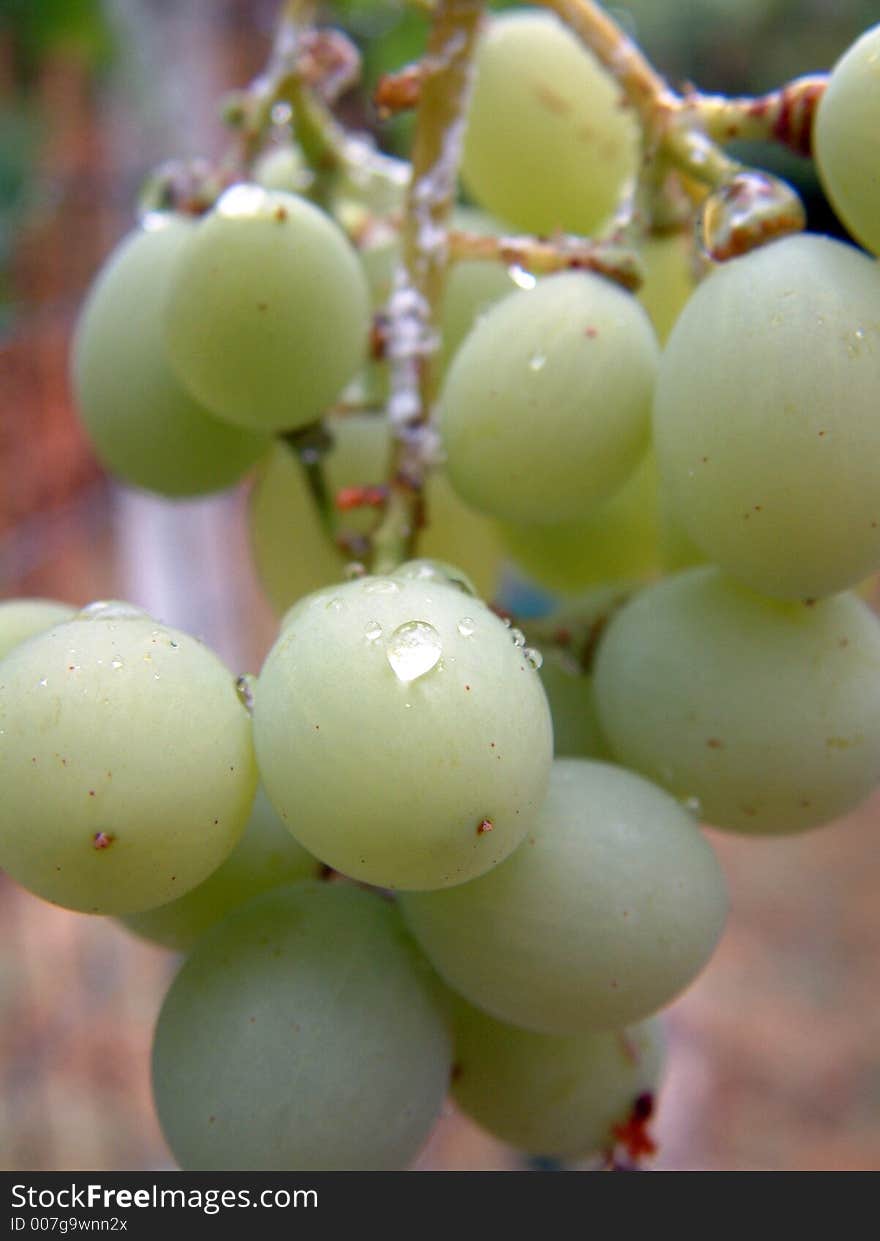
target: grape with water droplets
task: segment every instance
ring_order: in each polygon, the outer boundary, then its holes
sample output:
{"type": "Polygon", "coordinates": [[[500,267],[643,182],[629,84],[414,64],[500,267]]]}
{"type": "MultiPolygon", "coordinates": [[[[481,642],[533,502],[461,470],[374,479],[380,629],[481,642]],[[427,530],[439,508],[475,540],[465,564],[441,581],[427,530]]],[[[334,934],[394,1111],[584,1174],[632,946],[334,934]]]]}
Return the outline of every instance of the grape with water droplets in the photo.
{"type": "Polygon", "coordinates": [[[261,776],[270,799],[303,846],[327,864],[349,876],[387,888],[436,888],[461,883],[496,865],[518,845],[530,827],[545,794],[552,752],[551,722],[544,693],[531,661],[499,618],[457,586],[430,579],[368,576],[307,597],[291,610],[260,674],[254,712],[254,733],[261,776]]]}

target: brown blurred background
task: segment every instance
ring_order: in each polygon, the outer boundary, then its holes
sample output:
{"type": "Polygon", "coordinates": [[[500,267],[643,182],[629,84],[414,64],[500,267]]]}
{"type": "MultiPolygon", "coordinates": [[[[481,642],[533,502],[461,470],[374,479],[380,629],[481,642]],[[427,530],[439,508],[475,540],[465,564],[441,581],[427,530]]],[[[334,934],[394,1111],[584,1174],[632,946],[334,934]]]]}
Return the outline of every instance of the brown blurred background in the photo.
{"type": "MultiPolygon", "coordinates": [[[[78,301],[102,258],[131,224],[133,203],[147,170],[170,155],[216,154],[222,140],[215,104],[223,89],[244,83],[262,64],[276,6],[272,0],[0,0],[0,597],[41,594],[79,604],[97,597],[125,597],[210,642],[237,670],[256,670],[272,638],[274,621],[249,565],[241,491],[197,502],[174,503],[117,487],[101,475],[74,420],[67,381],[67,350],[78,301]]],[[[732,887],[733,909],[727,936],[707,973],[669,1013],[670,1063],[657,1126],[661,1169],[880,1169],[880,798],[843,822],[799,839],[761,842],[714,835],[732,887]]],[[[140,1169],[172,1166],[150,1105],[148,1063],[152,1023],[175,963],[167,953],[136,941],[110,922],[67,913],[36,901],[0,876],[0,1166],[4,1169],[140,1169]]],[[[815,0],[637,0],[616,6],[665,70],[711,89],[764,90],[788,76],[826,67],[877,14],[861,0],[832,5],[815,0]]],[[[418,1166],[463,1169],[521,1168],[518,1158],[451,1113],[444,1118],[418,1166]]],[[[393,4],[351,0],[336,7],[357,35],[382,33],[367,62],[372,75],[413,53],[419,28],[393,4]]],[[[813,220],[825,221],[822,200],[813,200],[813,220]]],[[[810,191],[809,170],[793,170],[810,191]]]]}

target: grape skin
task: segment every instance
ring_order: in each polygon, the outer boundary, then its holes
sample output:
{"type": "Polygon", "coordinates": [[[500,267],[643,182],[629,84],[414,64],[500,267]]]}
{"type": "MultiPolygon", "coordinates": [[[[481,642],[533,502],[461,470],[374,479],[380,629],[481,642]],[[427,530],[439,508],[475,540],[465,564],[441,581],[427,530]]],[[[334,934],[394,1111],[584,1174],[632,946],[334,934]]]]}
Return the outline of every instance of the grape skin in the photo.
{"type": "Polygon", "coordinates": [[[150,227],[131,232],[105,261],[80,312],[72,352],[72,380],[77,407],[93,447],[106,468],[129,484],[171,496],[198,495],[231,486],[268,450],[268,437],[230,426],[211,416],[204,406],[187,392],[172,372],[164,340],[164,308],[167,291],[196,225],[187,219],[170,215],[151,218],[150,227]]]}
{"type": "Polygon", "coordinates": [[[504,524],[501,528],[504,543],[512,558],[533,580],[550,589],[569,596],[586,588],[611,581],[647,579],[657,573],[661,556],[661,532],[656,459],[650,451],[643,461],[615,495],[595,508],[589,516],[577,523],[549,526],[504,524]]]}
{"type": "Polygon", "coordinates": [[[690,984],[709,959],[722,931],[727,903],[724,881],[713,851],[690,815],[670,796],[630,771],[595,761],[565,758],[554,761],[548,795],[523,844],[507,861],[471,883],[445,891],[402,894],[401,907],[416,940],[446,983],[490,1016],[540,1033],[570,1035],[619,1027],[652,1015],[690,984]]]}
{"type": "Polygon", "coordinates": [[[880,26],[876,25],[861,36],[835,65],[816,112],[813,139],[816,164],[823,186],[841,218],[855,238],[876,254],[880,253],[880,183],[877,172],[880,148],[880,26]]]}
{"type": "Polygon", "coordinates": [[[23,886],[53,903],[90,913],[127,914],[163,904],[204,880],[231,852],[242,832],[253,801],[256,779],[249,716],[236,695],[234,678],[215,655],[193,638],[143,616],[119,619],[73,619],[25,642],[0,663],[0,779],[5,790],[0,820],[0,864],[23,886]]]}
{"type": "Polygon", "coordinates": [[[322,865],[296,842],[272,808],[262,789],[258,787],[250,817],[240,840],[227,859],[203,882],[179,899],[146,912],[122,918],[121,923],[136,935],[177,952],[189,951],[201,935],[233,910],[264,891],[305,879],[318,878],[322,865]]]}
{"type": "Polygon", "coordinates": [[[757,592],[780,598],[819,598],[854,585],[880,566],[880,423],[875,414],[880,385],[880,270],[875,262],[853,248],[820,236],[789,236],[717,268],[696,291],[672,331],[661,362],[654,408],[655,448],[672,515],[710,559],[757,592]]]}
{"type": "Polygon", "coordinates": [[[19,598],[0,603],[0,659],[30,637],[46,631],[56,624],[69,619],[75,614],[76,609],[56,601],[39,598],[19,598]]]}
{"type": "Polygon", "coordinates": [[[260,673],[254,712],[254,733],[259,767],[268,796],[302,845],[330,866],[354,878],[387,888],[430,888],[462,883],[496,864],[520,844],[544,796],[552,754],[551,722],[540,679],[504,624],[480,602],[454,586],[432,581],[366,577],[309,597],[287,614],[282,630],[260,673]]]}
{"type": "Polygon", "coordinates": [[[479,205],[521,231],[547,235],[560,231],[592,236],[612,213],[625,182],[636,170],[638,143],[632,116],[620,103],[619,88],[587,49],[550,13],[527,10],[494,17],[487,26],[476,56],[476,79],[467,121],[461,171],[465,186],[479,205]]]}
{"type": "Polygon", "coordinates": [[[625,1126],[639,1097],[654,1094],[658,1087],[666,1048],[661,1023],[655,1019],[625,1030],[562,1037],[526,1031],[497,1021],[460,1000],[453,1007],[455,1054],[452,1094],[460,1109],[500,1140],[531,1154],[575,1160],[610,1152],[616,1144],[615,1128],[625,1126]]]}
{"type": "Polygon", "coordinates": [[[440,425],[449,476],[459,494],[477,509],[508,522],[541,525],[576,522],[587,517],[631,476],[647,446],[652,395],[659,355],[658,344],[646,313],[631,296],[596,274],[575,272],[545,278],[532,290],[519,290],[493,306],[466,339],[447,373],[441,394],[440,425]]]}
{"type": "Polygon", "coordinates": [[[646,590],[613,618],[600,645],[594,676],[600,724],[617,758],[681,796],[698,798],[706,822],[745,833],[789,833],[822,824],[854,807],[876,785],[880,747],[880,624],[860,598],[845,593],[809,606],[764,599],[736,585],[710,565],[679,574],[646,590]]]}
{"type": "Polygon", "coordinates": [[[183,1169],[271,1171],[399,1169],[415,1157],[439,1114],[449,1078],[452,1042],[432,977],[404,933],[397,910],[376,896],[350,887],[308,881],[268,893],[240,908],[201,939],[175,979],[162,1007],[153,1043],[154,1099],[165,1136],[183,1169]]]}
{"type": "Polygon", "coordinates": [[[182,383],[218,417],[234,424],[262,431],[296,429],[317,418],[354,376],[364,360],[369,326],[369,298],[366,281],[356,255],[334,220],[301,197],[252,185],[237,185],[227,190],[194,230],[174,272],[166,307],[166,339],[172,363],[182,383]]]}

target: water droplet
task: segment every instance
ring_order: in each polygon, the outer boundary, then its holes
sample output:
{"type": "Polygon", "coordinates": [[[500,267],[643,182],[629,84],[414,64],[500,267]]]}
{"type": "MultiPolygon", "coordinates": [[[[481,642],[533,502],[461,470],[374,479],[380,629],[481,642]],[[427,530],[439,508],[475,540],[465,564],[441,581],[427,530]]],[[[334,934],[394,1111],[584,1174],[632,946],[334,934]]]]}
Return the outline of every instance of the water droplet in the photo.
{"type": "Polygon", "coordinates": [[[435,582],[452,585],[473,596],[477,595],[476,589],[468,577],[459,569],[445,562],[427,558],[420,558],[401,565],[394,573],[395,578],[435,582]]]}
{"type": "Polygon", "coordinates": [[[535,288],[537,283],[537,279],[534,275],[518,265],[513,265],[508,270],[512,280],[520,289],[530,290],[535,288]]]}
{"type": "Polygon", "coordinates": [[[215,208],[219,215],[229,218],[248,218],[269,213],[274,201],[270,193],[258,185],[238,183],[226,190],[217,201],[215,208]]]}
{"type": "Polygon", "coordinates": [[[695,819],[699,820],[702,818],[703,808],[701,800],[695,796],[688,796],[680,799],[680,803],[686,811],[688,811],[695,819]]]}
{"type": "Polygon", "coordinates": [[[368,581],[364,586],[365,593],[370,594],[393,594],[399,592],[399,585],[395,582],[386,578],[377,578],[368,581]]]}
{"type": "Polygon", "coordinates": [[[42,687],[47,687],[48,685],[48,679],[46,678],[42,678],[39,682],[39,686],[42,687]]]}
{"type": "Polygon", "coordinates": [[[512,628],[510,634],[512,640],[515,647],[521,648],[525,647],[526,641],[525,634],[518,628],[512,628]]]}
{"type": "Polygon", "coordinates": [[[543,663],[543,656],[540,651],[535,648],[524,647],[523,654],[528,664],[536,671],[542,667],[543,663]]]}
{"type": "Polygon", "coordinates": [[[249,714],[253,714],[254,700],[254,695],[257,679],[253,674],[243,674],[237,678],[235,685],[236,693],[240,701],[245,707],[249,714]]]}
{"type": "Polygon", "coordinates": [[[534,372],[538,372],[542,370],[546,364],[547,358],[545,354],[541,353],[535,353],[530,357],[528,365],[530,370],[534,372]]]}
{"type": "Polygon", "coordinates": [[[354,580],[365,576],[366,572],[366,568],[361,562],[350,562],[345,566],[344,575],[348,580],[354,580]]]}
{"type": "Polygon", "coordinates": [[[390,636],[386,649],[386,655],[391,668],[400,681],[408,683],[426,674],[438,664],[442,654],[442,645],[439,633],[431,624],[423,621],[410,621],[399,626],[390,636]]]}
{"type": "Polygon", "coordinates": [[[471,637],[475,631],[476,626],[472,618],[468,617],[464,617],[458,622],[457,627],[459,634],[464,637],[471,637]]]}
{"type": "Polygon", "coordinates": [[[270,114],[272,123],[277,126],[282,126],[286,125],[291,121],[292,115],[292,108],[289,102],[283,101],[279,101],[272,106],[270,114]]]}
{"type": "Polygon", "coordinates": [[[509,629],[512,625],[512,620],[508,617],[503,617],[499,619],[501,619],[505,627],[509,629]]]}
{"type": "Polygon", "coordinates": [[[111,666],[115,671],[123,667],[123,661],[117,657],[111,660],[111,666]]]}
{"type": "Polygon", "coordinates": [[[75,619],[82,620],[100,620],[143,619],[148,613],[134,605],[118,600],[99,600],[88,605],[77,614],[75,619]]]}
{"type": "Polygon", "coordinates": [[[374,620],[367,623],[364,632],[368,642],[373,643],[377,642],[382,636],[383,631],[381,625],[374,620]]]}
{"type": "Polygon", "coordinates": [[[326,610],[332,612],[337,612],[341,611],[344,605],[342,600],[337,597],[332,597],[325,605],[326,610]]]}

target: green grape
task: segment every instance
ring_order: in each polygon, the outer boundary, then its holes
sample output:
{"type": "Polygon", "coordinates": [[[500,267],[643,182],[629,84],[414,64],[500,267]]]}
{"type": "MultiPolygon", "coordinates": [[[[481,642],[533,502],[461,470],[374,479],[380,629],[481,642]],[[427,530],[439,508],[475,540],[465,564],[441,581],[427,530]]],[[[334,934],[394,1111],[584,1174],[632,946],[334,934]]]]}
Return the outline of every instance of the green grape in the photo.
{"type": "Polygon", "coordinates": [[[417,1154],[439,1114],[449,1078],[451,1054],[449,1033],[434,981],[405,934],[397,910],[377,896],[348,886],[305,882],[262,894],[210,930],[198,943],[172,985],[159,1016],[153,1048],[153,1084],[157,1112],[168,1143],[184,1170],[310,1171],[315,1170],[390,1170],[403,1167],[417,1154]]]}
{"type": "Polygon", "coordinates": [[[306,194],[312,184],[314,178],[305,161],[301,150],[295,143],[286,142],[271,147],[264,151],[255,162],[252,170],[253,180],[257,185],[269,190],[277,190],[298,194],[306,194]]]}
{"type": "Polygon", "coordinates": [[[422,557],[405,562],[393,571],[392,577],[425,582],[437,582],[454,585],[467,594],[475,597],[479,593],[470,578],[457,567],[447,562],[422,557]]]}
{"type": "Polygon", "coordinates": [[[0,665],[0,777],[4,792],[0,821],[0,865],[23,886],[47,900],[85,913],[132,914],[168,902],[199,884],[222,863],[237,843],[251,810],[256,780],[249,715],[238,698],[233,676],[210,650],[194,639],[123,605],[113,604],[90,608],[14,649],[0,665]]]}
{"type": "Polygon", "coordinates": [[[666,1047],[661,1022],[655,1019],[624,1030],[596,1032],[564,1037],[531,1032],[497,1021],[459,1000],[453,1007],[455,1054],[452,1094],[461,1110],[499,1139],[528,1153],[576,1160],[613,1151],[619,1134],[646,1103],[649,1112],[660,1080],[666,1047]]]}
{"type": "Polygon", "coordinates": [[[163,906],[123,918],[124,925],[135,934],[176,951],[189,951],[200,936],[236,908],[265,891],[303,879],[317,878],[321,865],[297,843],[273,809],[262,789],[258,787],[252,811],[243,835],[230,855],[212,875],[185,895],[163,906]]]}
{"type": "Polygon", "coordinates": [[[824,188],[844,223],[857,240],[876,253],[880,253],[880,180],[877,169],[880,162],[880,27],[879,23],[863,34],[834,66],[815,116],[813,143],[817,168],[824,188]]]}
{"type": "MultiPolygon", "coordinates": [[[[275,610],[281,614],[302,596],[339,579],[342,559],[320,521],[301,465],[293,449],[279,440],[259,471],[250,502],[249,523],[253,556],[260,580],[275,610]]],[[[334,443],[323,459],[326,483],[331,502],[342,488],[380,485],[389,476],[391,437],[386,419],[370,414],[327,415],[323,421],[334,443]]],[[[353,509],[342,516],[341,527],[358,534],[367,534],[377,521],[375,510],[353,509]]]]}
{"type": "Polygon", "coordinates": [[[566,757],[554,761],[548,795],[522,846],[505,862],[473,882],[444,891],[403,894],[400,901],[407,922],[427,956],[450,987],[497,1019],[546,1034],[568,1035],[620,1027],[654,1013],[690,984],[708,960],[720,936],[726,913],[726,888],[715,855],[690,814],[671,797],[634,773],[601,762],[566,757]]]}
{"type": "Polygon", "coordinates": [[[851,586],[880,566],[880,420],[875,416],[880,379],[880,272],[875,262],[851,247],[819,236],[805,235],[783,239],[717,268],[689,300],[670,337],[661,362],[654,413],[656,453],[674,517],[706,555],[743,583],[764,594],[786,598],[817,598],[851,586]]]}
{"type": "Polygon", "coordinates": [[[844,593],[812,605],[764,599],[726,579],[717,569],[709,565],[684,572],[644,591],[612,620],[599,648],[594,678],[600,723],[617,758],[678,794],[699,801],[706,822],[750,834],[792,832],[823,823],[855,806],[876,784],[880,733],[880,624],[863,601],[844,593]]]}
{"type": "Polygon", "coordinates": [[[297,599],[339,576],[341,561],[332,541],[323,528],[310,494],[302,469],[294,451],[281,441],[277,441],[258,471],[250,499],[248,517],[251,551],[259,580],[274,610],[280,615],[297,599]]]}
{"type": "Polygon", "coordinates": [[[696,286],[694,249],[692,236],[689,230],[665,235],[650,235],[643,240],[641,252],[645,270],[644,280],[638,292],[638,299],[646,310],[661,344],[665,343],[674,325],[696,286]]]}
{"type": "MultiPolygon", "coordinates": [[[[276,612],[282,615],[297,599],[340,577],[341,559],[321,525],[299,462],[287,444],[277,443],[259,471],[251,498],[249,520],[251,543],[258,574],[276,612]]],[[[426,489],[427,526],[420,534],[419,549],[426,557],[458,563],[473,582],[482,596],[491,598],[495,590],[501,553],[499,537],[494,524],[474,513],[454,494],[443,474],[435,471],[428,478],[426,489]]],[[[327,415],[325,423],[333,438],[333,446],[324,459],[327,487],[331,497],[346,487],[382,485],[390,473],[391,433],[386,418],[370,414],[327,415]]],[[[367,535],[379,520],[374,509],[353,509],[340,516],[340,529],[367,535]]]]}
{"type": "MultiPolygon", "coordinates": [[[[535,278],[514,272],[503,263],[496,260],[459,260],[451,264],[446,277],[441,310],[441,367],[445,370],[465,338],[479,319],[494,303],[522,286],[521,281],[531,284],[535,278]]],[[[499,223],[483,212],[471,208],[458,206],[454,211],[452,222],[454,228],[479,235],[497,235],[503,231],[499,223]]]]}
{"type": "Polygon", "coordinates": [[[338,227],[327,215],[301,197],[252,185],[235,185],[223,194],[212,211],[196,226],[176,266],[166,305],[166,337],[172,362],[181,380],[217,417],[250,428],[270,431],[302,427],[317,418],[353,377],[364,359],[369,327],[369,295],[357,256],[338,227]]]}
{"type": "Polygon", "coordinates": [[[595,701],[592,678],[580,671],[574,661],[561,652],[551,649],[545,654],[541,670],[541,679],[547,696],[553,723],[554,753],[557,757],[579,757],[608,759],[612,757],[600,729],[595,701]]]}
{"type": "MultiPolygon", "coordinates": [[[[506,265],[496,260],[457,260],[449,266],[442,296],[440,322],[440,366],[445,369],[462,341],[478,319],[492,304],[522,286],[518,281],[534,279],[525,275],[516,276],[506,265]]],[[[387,305],[393,291],[395,275],[401,256],[399,232],[384,219],[369,219],[357,226],[363,215],[358,207],[342,207],[343,217],[358,236],[358,250],[366,275],[374,308],[379,309],[387,305]]],[[[452,227],[480,235],[499,234],[502,226],[483,212],[460,206],[453,211],[452,227]]]]}
{"type": "Polygon", "coordinates": [[[499,863],[521,842],[545,793],[552,752],[551,723],[533,656],[488,608],[455,585],[424,579],[366,577],[309,597],[291,610],[260,675],[254,717],[258,763],[268,796],[302,845],[327,864],[349,876],[387,888],[431,888],[461,883],[499,863]]]}
{"type": "Polygon", "coordinates": [[[530,10],[493,18],[476,54],[476,79],[464,143],[462,177],[469,192],[483,208],[523,231],[545,234],[561,231],[593,235],[613,212],[627,180],[635,173],[638,159],[637,130],[631,113],[622,105],[619,87],[578,40],[551,14],[530,10]]]}
{"type": "Polygon", "coordinates": [[[182,217],[154,216],[148,227],[127,236],[106,262],[92,288],[79,318],[73,348],[73,385],[79,413],[99,458],[110,471],[131,484],[175,497],[214,491],[234,484],[268,448],[268,437],[218,422],[183,388],[170,367],[164,340],[163,308],[168,289],[196,225],[182,217]]]}
{"type": "Polygon", "coordinates": [[[446,375],[441,397],[440,428],[447,456],[447,472],[458,493],[477,509],[512,523],[550,525],[580,521],[624,484],[647,449],[650,409],[659,351],[647,314],[631,296],[600,276],[575,271],[543,279],[532,291],[519,290],[493,306],[467,337],[446,375]]]}
{"type": "Polygon", "coordinates": [[[0,602],[0,659],[30,637],[46,631],[55,625],[71,618],[75,614],[76,609],[53,600],[37,598],[21,598],[0,602]]]}
{"type": "Polygon", "coordinates": [[[425,557],[452,563],[459,567],[474,584],[481,598],[492,600],[495,595],[503,549],[497,525],[473,509],[457,495],[444,472],[436,469],[429,474],[425,490],[427,522],[419,537],[419,553],[425,557]]]}
{"type": "Polygon", "coordinates": [[[656,463],[653,453],[649,453],[638,468],[611,499],[596,507],[591,515],[576,523],[549,526],[505,524],[501,529],[506,549],[517,564],[536,582],[549,589],[568,595],[594,585],[612,580],[636,580],[648,578],[657,572],[660,559],[660,528],[658,524],[658,492],[656,463]]]}

